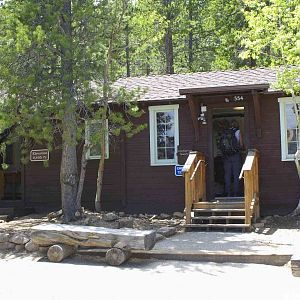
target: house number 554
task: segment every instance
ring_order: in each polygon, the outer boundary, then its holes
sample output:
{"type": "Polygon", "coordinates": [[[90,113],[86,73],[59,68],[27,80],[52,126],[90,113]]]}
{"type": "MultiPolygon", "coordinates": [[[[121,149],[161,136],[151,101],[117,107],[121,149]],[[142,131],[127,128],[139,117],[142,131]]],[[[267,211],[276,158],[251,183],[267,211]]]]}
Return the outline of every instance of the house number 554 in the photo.
{"type": "Polygon", "coordinates": [[[234,103],[235,102],[243,101],[243,96],[234,96],[233,99],[234,103]]]}

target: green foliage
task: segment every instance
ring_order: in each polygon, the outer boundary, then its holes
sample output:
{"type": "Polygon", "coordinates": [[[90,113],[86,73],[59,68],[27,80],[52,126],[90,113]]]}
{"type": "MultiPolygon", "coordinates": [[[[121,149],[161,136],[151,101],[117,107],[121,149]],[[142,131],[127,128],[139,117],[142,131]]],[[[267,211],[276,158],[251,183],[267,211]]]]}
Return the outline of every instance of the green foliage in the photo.
{"type": "MultiPolygon", "coordinates": [[[[36,145],[46,145],[50,151],[60,146],[60,139],[56,137],[63,133],[63,138],[67,139],[63,132],[62,123],[66,106],[68,100],[64,95],[67,87],[63,85],[62,76],[73,82],[72,92],[74,97],[74,102],[68,109],[76,111],[77,140],[83,140],[84,134],[85,120],[107,118],[106,110],[101,114],[101,109],[96,110],[95,103],[99,103],[97,108],[104,107],[107,100],[103,94],[105,64],[109,63],[109,87],[121,70],[119,61],[123,54],[122,39],[117,38],[123,34],[127,12],[126,0],[112,0],[98,1],[97,5],[94,0],[72,0],[72,38],[62,29],[61,22],[64,17],[63,7],[64,1],[58,0],[11,0],[1,9],[0,20],[0,89],[1,93],[0,122],[2,128],[6,128],[16,124],[12,138],[18,136],[23,138],[23,146],[22,155],[28,156],[29,150],[36,145]],[[62,63],[62,49],[68,49],[64,56],[68,58],[72,65],[71,73],[65,76],[64,67],[62,63]],[[113,54],[107,62],[109,48],[113,54]]],[[[114,97],[120,104],[137,97],[132,93],[125,97],[123,92],[117,92],[114,97]]],[[[22,157],[23,162],[28,161],[28,157],[22,157]]],[[[131,104],[126,114],[131,112],[131,104]]]]}
{"type": "Polygon", "coordinates": [[[268,1],[248,0],[244,0],[245,7],[244,12],[248,25],[248,29],[244,34],[244,38],[242,42],[246,50],[240,55],[244,58],[250,58],[254,60],[258,66],[282,66],[281,70],[278,75],[278,80],[277,87],[283,90],[288,94],[295,94],[299,93],[299,85],[300,69],[300,5],[299,0],[272,0],[268,1]]]}

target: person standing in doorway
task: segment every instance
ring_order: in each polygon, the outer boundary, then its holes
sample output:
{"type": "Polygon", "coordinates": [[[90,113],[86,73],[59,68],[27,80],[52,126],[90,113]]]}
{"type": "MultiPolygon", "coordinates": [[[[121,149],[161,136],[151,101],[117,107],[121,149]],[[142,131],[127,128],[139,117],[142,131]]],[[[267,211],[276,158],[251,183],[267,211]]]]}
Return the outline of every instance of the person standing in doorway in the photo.
{"type": "Polygon", "coordinates": [[[222,153],[224,165],[225,197],[235,196],[234,197],[239,196],[239,176],[241,169],[241,151],[243,148],[243,142],[242,135],[239,128],[237,120],[233,120],[229,123],[226,119],[223,124],[223,132],[220,139],[220,149],[222,153]],[[233,178],[233,190],[231,190],[232,180],[233,178]]]}

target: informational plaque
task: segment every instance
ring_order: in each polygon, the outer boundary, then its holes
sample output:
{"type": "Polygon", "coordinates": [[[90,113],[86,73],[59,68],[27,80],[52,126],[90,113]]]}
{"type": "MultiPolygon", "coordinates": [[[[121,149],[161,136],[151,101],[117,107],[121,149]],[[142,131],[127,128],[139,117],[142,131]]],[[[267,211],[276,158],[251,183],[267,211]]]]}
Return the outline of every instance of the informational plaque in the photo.
{"type": "Polygon", "coordinates": [[[39,149],[35,150],[31,150],[30,153],[30,161],[48,161],[49,159],[49,150],[47,149],[39,149]]]}

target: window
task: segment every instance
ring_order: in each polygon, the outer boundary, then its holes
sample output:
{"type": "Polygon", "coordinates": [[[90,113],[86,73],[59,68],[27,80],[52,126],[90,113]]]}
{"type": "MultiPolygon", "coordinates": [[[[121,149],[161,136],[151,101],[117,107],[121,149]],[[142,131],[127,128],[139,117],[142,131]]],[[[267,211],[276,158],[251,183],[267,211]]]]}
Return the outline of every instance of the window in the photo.
{"type": "MultiPolygon", "coordinates": [[[[96,132],[100,132],[100,121],[94,121],[86,122],[86,126],[85,137],[86,141],[89,141],[94,138],[92,137],[96,138],[96,132]]],[[[101,153],[100,142],[95,141],[92,147],[88,150],[87,155],[87,159],[100,159],[101,157],[101,153]]],[[[109,152],[108,131],[108,120],[106,120],[105,141],[105,158],[108,159],[109,157],[109,152]]]]}
{"type": "MultiPolygon", "coordinates": [[[[280,112],[281,139],[281,152],[283,161],[292,160],[294,159],[294,155],[296,152],[299,146],[298,134],[299,130],[295,113],[294,107],[294,103],[292,97],[286,97],[284,98],[279,98],[280,112]]],[[[299,110],[300,101],[300,97],[295,97],[296,102],[299,110]]]]}
{"type": "Polygon", "coordinates": [[[177,163],[177,159],[176,150],[179,143],[178,111],[179,105],[165,105],[163,106],[153,106],[149,107],[150,140],[150,145],[151,165],[174,165],[177,163]]]}

